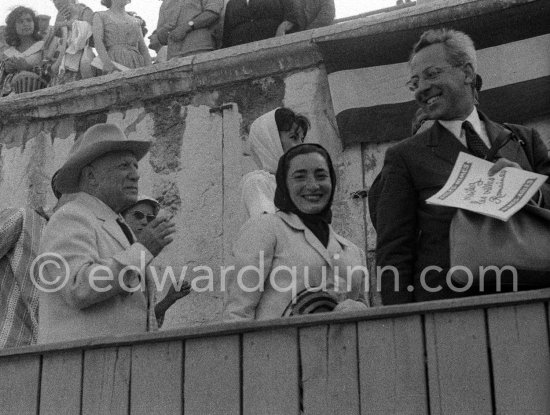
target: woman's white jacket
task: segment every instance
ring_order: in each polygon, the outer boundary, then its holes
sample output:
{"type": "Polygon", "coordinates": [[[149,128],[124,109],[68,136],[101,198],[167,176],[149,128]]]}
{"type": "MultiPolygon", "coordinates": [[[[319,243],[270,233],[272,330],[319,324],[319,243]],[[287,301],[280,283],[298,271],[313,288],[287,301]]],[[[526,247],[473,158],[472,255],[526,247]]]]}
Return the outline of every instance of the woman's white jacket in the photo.
{"type": "Polygon", "coordinates": [[[322,288],[335,295],[339,302],[349,298],[367,303],[368,296],[365,290],[368,278],[363,251],[351,242],[335,233],[331,226],[328,245],[326,248],[295,214],[278,211],[274,214],[266,214],[249,219],[243,227],[233,247],[233,252],[235,259],[235,270],[227,279],[224,306],[224,320],[256,319],[261,320],[281,317],[286,308],[296,295],[305,289],[322,288]]]}

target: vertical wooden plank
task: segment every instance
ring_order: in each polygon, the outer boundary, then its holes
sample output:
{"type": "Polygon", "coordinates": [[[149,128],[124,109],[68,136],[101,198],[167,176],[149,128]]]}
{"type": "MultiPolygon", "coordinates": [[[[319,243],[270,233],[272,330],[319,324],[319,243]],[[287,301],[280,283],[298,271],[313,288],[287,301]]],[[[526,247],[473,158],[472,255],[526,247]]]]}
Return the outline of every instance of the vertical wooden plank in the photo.
{"type": "Polygon", "coordinates": [[[297,330],[292,328],[243,334],[243,415],[279,415],[283,414],[287,415],[298,414],[299,408],[297,330]]]}
{"type": "Polygon", "coordinates": [[[487,311],[488,317],[495,396],[496,413],[501,414],[550,414],[550,359],[548,330],[545,307],[543,303],[537,303],[512,307],[492,308],[487,311]]]}
{"type": "Polygon", "coordinates": [[[486,327],[484,310],[472,310],[456,312],[441,312],[427,315],[425,321],[427,358],[429,379],[430,411],[431,415],[492,414],[491,391],[486,327]]]}
{"type": "Polygon", "coordinates": [[[302,395],[304,415],[331,415],[329,404],[329,383],[328,360],[328,325],[309,327],[300,329],[299,336],[301,369],[302,395]]]}
{"type": "Polygon", "coordinates": [[[5,414],[37,414],[38,401],[39,397],[40,369],[40,356],[9,356],[0,358],[0,413],[5,414]]]}
{"type": "Polygon", "coordinates": [[[203,414],[216,415],[240,415],[240,340],[238,335],[230,336],[187,340],[185,346],[184,414],[188,415],[199,415],[203,414]]]}
{"type": "Polygon", "coordinates": [[[75,414],[80,414],[82,379],[82,350],[70,351],[44,354],[43,358],[41,388],[40,411],[40,415],[75,414]]]}
{"type": "Polygon", "coordinates": [[[338,413],[352,415],[360,413],[360,405],[357,350],[357,328],[355,323],[348,324],[335,324],[329,325],[328,334],[328,350],[329,396],[328,400],[331,413],[338,413]]]}
{"type": "Polygon", "coordinates": [[[131,383],[130,406],[132,415],[169,414],[180,414],[182,410],[182,359],[183,347],[181,341],[137,345],[132,347],[131,372],[131,383]]]}
{"type": "Polygon", "coordinates": [[[420,316],[410,316],[400,318],[368,321],[358,323],[358,337],[361,396],[361,404],[362,412],[370,415],[401,414],[408,414],[415,415],[428,414],[428,406],[422,322],[420,316]]]}
{"type": "Polygon", "coordinates": [[[300,339],[301,377],[303,393],[302,397],[304,414],[319,415],[330,415],[338,413],[347,414],[360,414],[357,350],[357,336],[355,324],[334,324],[336,325],[310,327],[300,329],[300,339]]]}
{"type": "Polygon", "coordinates": [[[82,415],[110,414],[113,415],[127,415],[129,408],[129,390],[130,384],[131,350],[129,347],[113,348],[97,349],[85,351],[84,358],[84,366],[82,400],[82,415]]]}

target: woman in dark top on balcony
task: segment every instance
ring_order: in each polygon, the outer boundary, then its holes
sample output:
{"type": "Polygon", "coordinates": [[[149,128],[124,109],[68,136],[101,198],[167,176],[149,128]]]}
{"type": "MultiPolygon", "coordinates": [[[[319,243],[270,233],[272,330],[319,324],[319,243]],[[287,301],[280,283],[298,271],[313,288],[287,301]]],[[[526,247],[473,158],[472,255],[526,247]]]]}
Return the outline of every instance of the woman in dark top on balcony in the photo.
{"type": "Polygon", "coordinates": [[[290,0],[229,0],[226,7],[223,34],[223,47],[228,47],[260,40],[276,36],[280,36],[292,30],[295,26],[295,20],[292,14],[292,6],[290,0]]]}

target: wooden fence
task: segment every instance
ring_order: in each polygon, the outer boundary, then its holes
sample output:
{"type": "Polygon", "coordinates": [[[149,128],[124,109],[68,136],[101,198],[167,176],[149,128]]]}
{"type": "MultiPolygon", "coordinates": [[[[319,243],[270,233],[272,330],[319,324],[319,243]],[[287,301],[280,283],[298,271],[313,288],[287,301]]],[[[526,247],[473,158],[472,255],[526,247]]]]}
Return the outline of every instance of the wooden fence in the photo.
{"type": "Polygon", "coordinates": [[[30,347],[0,352],[0,414],[223,414],[278,415],[299,414],[302,402],[304,414],[352,415],[357,414],[521,414],[550,414],[550,369],[548,305],[550,289],[530,292],[369,309],[362,313],[309,316],[263,322],[224,324],[141,335],[30,347]]]}

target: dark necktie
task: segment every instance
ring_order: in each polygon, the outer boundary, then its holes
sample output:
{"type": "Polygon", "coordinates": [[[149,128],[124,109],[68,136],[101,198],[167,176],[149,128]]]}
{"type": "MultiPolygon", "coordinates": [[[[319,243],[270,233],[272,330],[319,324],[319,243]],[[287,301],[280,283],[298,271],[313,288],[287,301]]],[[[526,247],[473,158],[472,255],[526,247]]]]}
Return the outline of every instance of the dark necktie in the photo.
{"type": "Polygon", "coordinates": [[[485,144],[478,134],[476,132],[470,122],[466,121],[461,125],[465,132],[466,141],[468,149],[470,150],[472,154],[479,158],[486,159],[489,152],[489,148],[485,144]]]}
{"type": "Polygon", "coordinates": [[[130,244],[133,244],[135,241],[135,239],[129,227],[123,219],[119,218],[117,218],[117,222],[125,235],[127,238],[130,244]]]}

